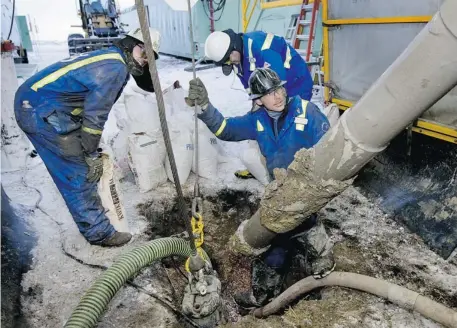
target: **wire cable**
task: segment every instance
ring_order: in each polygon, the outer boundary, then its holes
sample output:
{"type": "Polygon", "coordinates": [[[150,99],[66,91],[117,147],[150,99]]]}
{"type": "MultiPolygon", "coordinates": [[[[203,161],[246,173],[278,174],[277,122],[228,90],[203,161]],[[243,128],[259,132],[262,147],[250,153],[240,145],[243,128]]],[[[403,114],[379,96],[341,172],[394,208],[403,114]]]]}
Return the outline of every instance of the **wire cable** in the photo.
{"type": "Polygon", "coordinates": [[[12,5],[13,3],[12,11],[11,22],[9,31],[8,35],[7,40],[9,40],[12,33],[12,31],[14,23],[15,7],[15,0],[13,0],[12,5]]]}
{"type": "Polygon", "coordinates": [[[189,212],[187,208],[179,178],[168,127],[162,90],[158,74],[156,62],[151,40],[146,12],[143,0],[136,0],[137,13],[139,18],[141,29],[143,33],[146,54],[148,59],[149,69],[156,97],[159,111],[159,117],[163,136],[175,186],[177,194],[179,212],[185,224],[186,230],[189,235],[189,242],[193,257],[197,255],[193,232],[189,218],[189,212]]]}

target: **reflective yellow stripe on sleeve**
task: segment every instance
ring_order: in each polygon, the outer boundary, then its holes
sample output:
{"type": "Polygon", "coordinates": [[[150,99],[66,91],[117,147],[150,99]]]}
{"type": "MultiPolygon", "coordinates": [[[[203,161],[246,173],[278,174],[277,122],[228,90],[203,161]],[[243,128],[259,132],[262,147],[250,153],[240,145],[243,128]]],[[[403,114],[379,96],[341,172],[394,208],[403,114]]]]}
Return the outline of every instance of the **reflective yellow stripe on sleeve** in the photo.
{"type": "Polygon", "coordinates": [[[31,89],[35,91],[55,81],[64,75],[71,71],[78,69],[82,67],[99,61],[111,59],[118,60],[124,63],[124,61],[121,55],[117,53],[109,53],[111,54],[106,54],[92,57],[70,64],[50,74],[44,78],[32,85],[31,89]]]}
{"type": "Polygon", "coordinates": [[[71,115],[76,116],[80,115],[83,111],[83,109],[81,108],[75,108],[71,113],[71,115]]]}
{"type": "Polygon", "coordinates": [[[309,102],[310,101],[304,100],[302,98],[302,114],[298,115],[298,117],[306,117],[307,106],[309,102]]]}
{"type": "Polygon", "coordinates": [[[290,62],[292,58],[290,51],[290,47],[291,46],[287,45],[286,57],[284,63],[284,67],[288,69],[290,69],[290,62]]]}
{"type": "Polygon", "coordinates": [[[268,33],[262,46],[261,51],[266,50],[270,48],[274,37],[274,34],[268,33]]]}
{"type": "Polygon", "coordinates": [[[304,131],[305,125],[307,124],[306,113],[307,106],[309,102],[307,100],[303,100],[302,98],[302,113],[296,116],[295,121],[296,124],[295,125],[296,130],[303,131],[304,131]]]}
{"type": "Polygon", "coordinates": [[[255,58],[253,56],[252,51],[252,47],[253,41],[252,39],[248,39],[248,53],[250,65],[250,71],[254,71],[256,68],[255,62],[255,58]]]}
{"type": "Polygon", "coordinates": [[[103,130],[94,129],[83,126],[82,129],[84,131],[90,134],[98,135],[102,135],[103,130]]]}
{"type": "Polygon", "coordinates": [[[261,121],[257,120],[257,130],[258,132],[262,132],[264,131],[264,127],[263,126],[260,122],[261,121]]]}
{"type": "Polygon", "coordinates": [[[215,136],[217,136],[221,135],[221,134],[224,130],[226,126],[227,122],[227,121],[228,120],[224,119],[221,125],[217,131],[216,130],[215,136]]]}

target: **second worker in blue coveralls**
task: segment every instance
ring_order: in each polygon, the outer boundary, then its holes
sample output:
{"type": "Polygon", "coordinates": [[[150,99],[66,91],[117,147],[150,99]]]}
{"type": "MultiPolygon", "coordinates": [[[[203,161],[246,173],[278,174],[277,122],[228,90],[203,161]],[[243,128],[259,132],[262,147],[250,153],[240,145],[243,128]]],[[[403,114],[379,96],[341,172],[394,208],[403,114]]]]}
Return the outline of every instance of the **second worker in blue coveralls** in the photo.
{"type": "MultiPolygon", "coordinates": [[[[254,71],[249,80],[249,84],[252,93],[250,97],[258,106],[258,110],[253,110],[242,116],[226,118],[210,103],[206,89],[202,81],[198,78],[190,81],[189,94],[186,101],[189,106],[199,105],[201,112],[198,116],[218,138],[227,141],[256,140],[262,153],[266,160],[266,166],[272,176],[275,168],[287,168],[294,159],[295,153],[303,148],[312,148],[329,129],[329,121],[316,105],[297,96],[289,97],[285,87],[288,82],[282,81],[274,71],[268,68],[259,68],[254,71]]],[[[305,220],[312,225],[304,234],[306,239],[307,249],[312,268],[310,273],[317,278],[325,276],[333,270],[334,264],[331,242],[322,223],[313,216],[305,220]]],[[[265,256],[265,264],[269,267],[277,269],[284,268],[289,241],[287,236],[280,236],[283,241],[276,247],[272,247],[265,256]]],[[[251,296],[243,299],[253,299],[251,296]]],[[[256,302],[263,302],[257,298],[256,302]]]]}
{"type": "Polygon", "coordinates": [[[212,60],[218,65],[222,66],[223,73],[228,76],[234,70],[247,92],[251,94],[249,86],[249,79],[251,75],[256,68],[269,68],[276,72],[282,81],[288,81],[285,86],[287,93],[290,97],[299,96],[305,100],[310,100],[312,95],[313,81],[305,60],[300,55],[285,39],[279,36],[261,31],[255,31],[247,33],[235,33],[232,29],[221,31],[217,31],[210,34],[206,40],[205,45],[205,53],[206,57],[212,60]]]}
{"type": "MultiPolygon", "coordinates": [[[[126,37],[118,41],[111,48],[84,53],[79,56],[62,60],[40,71],[22,84],[15,95],[15,113],[18,124],[30,140],[43,161],[66,203],[71,214],[80,231],[89,243],[104,246],[120,246],[130,241],[132,234],[124,232],[117,232],[110,223],[97,192],[97,183],[103,172],[103,162],[98,148],[103,129],[111,108],[122,92],[131,74],[140,88],[150,92],[154,91],[145,53],[142,33],[140,29],[131,31],[126,37]]],[[[156,58],[158,58],[160,35],[157,30],[149,29],[156,58]]]]}

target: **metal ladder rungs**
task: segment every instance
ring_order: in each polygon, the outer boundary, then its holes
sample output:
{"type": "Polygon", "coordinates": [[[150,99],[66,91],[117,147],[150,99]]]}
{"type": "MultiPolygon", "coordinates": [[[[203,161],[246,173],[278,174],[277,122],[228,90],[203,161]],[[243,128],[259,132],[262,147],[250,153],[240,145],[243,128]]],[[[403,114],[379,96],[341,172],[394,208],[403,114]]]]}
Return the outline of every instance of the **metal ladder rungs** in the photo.
{"type": "Polygon", "coordinates": [[[308,35],[296,35],[296,38],[302,41],[310,40],[309,39],[310,36],[308,35]]]}
{"type": "Polygon", "coordinates": [[[313,7],[313,4],[308,4],[303,6],[302,5],[302,10],[308,11],[312,11],[313,7]]]}
{"type": "Polygon", "coordinates": [[[311,24],[311,20],[300,20],[299,23],[301,25],[309,25],[311,24]]]}
{"type": "Polygon", "coordinates": [[[302,55],[302,57],[307,55],[307,50],[305,49],[296,49],[296,50],[301,57],[302,55]]]}

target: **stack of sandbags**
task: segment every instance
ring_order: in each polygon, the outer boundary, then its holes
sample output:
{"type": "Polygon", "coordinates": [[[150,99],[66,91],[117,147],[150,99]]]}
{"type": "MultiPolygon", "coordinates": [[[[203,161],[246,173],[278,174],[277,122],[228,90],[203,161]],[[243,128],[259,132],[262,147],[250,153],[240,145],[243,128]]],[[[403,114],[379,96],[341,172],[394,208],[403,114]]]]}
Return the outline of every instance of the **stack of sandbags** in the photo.
{"type": "MultiPolygon", "coordinates": [[[[166,151],[161,128],[157,102],[155,94],[146,92],[136,86],[135,81],[128,83],[122,95],[123,102],[116,103],[114,113],[119,131],[112,146],[115,153],[116,161],[123,164],[127,163],[130,169],[134,173],[135,181],[142,193],[156,188],[167,180],[174,181],[166,151]]],[[[181,185],[186,183],[191,171],[196,171],[196,154],[194,150],[195,139],[196,135],[194,131],[194,110],[187,105],[184,99],[187,94],[186,90],[182,89],[177,81],[173,85],[163,90],[163,95],[168,127],[181,185]]],[[[219,151],[217,147],[217,139],[206,126],[203,122],[199,121],[199,176],[213,179],[217,176],[219,151]]]]}
{"type": "Polygon", "coordinates": [[[151,93],[145,91],[138,87],[134,81],[128,83],[124,92],[124,100],[126,111],[126,122],[125,126],[126,138],[127,160],[130,168],[134,175],[136,184],[139,188],[140,192],[146,192],[156,188],[160,185],[166,182],[167,178],[164,166],[165,154],[165,150],[160,123],[157,104],[155,96],[151,93]]]}

